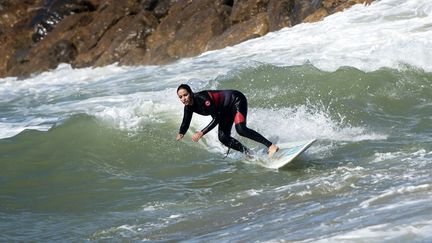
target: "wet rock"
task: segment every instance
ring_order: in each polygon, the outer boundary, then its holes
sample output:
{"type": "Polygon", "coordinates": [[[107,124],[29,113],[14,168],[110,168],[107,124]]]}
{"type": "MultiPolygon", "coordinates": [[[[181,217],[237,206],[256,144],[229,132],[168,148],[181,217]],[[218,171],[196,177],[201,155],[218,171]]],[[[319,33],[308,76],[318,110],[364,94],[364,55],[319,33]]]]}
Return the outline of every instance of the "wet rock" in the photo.
{"type": "Polygon", "coordinates": [[[303,22],[309,23],[321,21],[322,20],[329,15],[329,13],[327,9],[323,7],[317,10],[312,14],[305,18],[303,22]]]}
{"type": "Polygon", "coordinates": [[[238,0],[234,2],[230,19],[233,24],[235,24],[246,21],[259,14],[266,11],[269,0],[238,0]]]}
{"type": "Polygon", "coordinates": [[[75,46],[71,41],[67,40],[61,40],[54,44],[54,45],[50,51],[48,52],[48,56],[47,60],[51,61],[49,67],[55,67],[59,63],[69,63],[74,60],[77,54],[77,50],[75,46]]]}
{"type": "Polygon", "coordinates": [[[339,12],[356,4],[369,4],[373,1],[371,0],[348,0],[344,1],[340,1],[340,5],[339,3],[334,9],[333,13],[335,12],[339,12]]]}
{"type": "Polygon", "coordinates": [[[249,39],[250,39],[262,36],[268,33],[269,28],[269,24],[268,17],[266,13],[261,13],[250,19],[247,21],[233,26],[226,31],[221,35],[216,37],[209,42],[207,49],[210,50],[220,49],[228,46],[232,46],[240,43],[249,39]]]}
{"type": "Polygon", "coordinates": [[[65,16],[83,12],[90,12],[95,11],[96,7],[92,2],[83,0],[56,0],[47,2],[49,3],[46,7],[45,5],[39,10],[37,15],[33,21],[36,30],[32,38],[33,42],[37,42],[44,38],[47,34],[55,28],[55,26],[63,20],[65,16]]]}
{"type": "MultiPolygon", "coordinates": [[[[102,66],[118,62],[127,61],[136,53],[141,54],[141,51],[146,49],[146,38],[152,33],[156,27],[158,22],[156,17],[150,12],[145,11],[135,16],[129,16],[124,18],[120,21],[112,28],[107,32],[98,44],[97,49],[102,52],[100,56],[95,63],[96,66],[102,66]],[[124,57],[129,54],[127,58],[124,57]]],[[[130,64],[135,64],[139,62],[139,60],[135,60],[130,64]]],[[[142,58],[142,56],[138,56],[138,58],[142,58]]]]}
{"type": "MultiPolygon", "coordinates": [[[[79,54],[73,64],[77,67],[83,67],[95,65],[98,59],[107,51],[111,44],[110,43],[118,36],[119,38],[124,37],[125,30],[127,29],[129,24],[134,26],[133,19],[134,21],[133,15],[127,14],[125,13],[138,12],[136,8],[137,6],[125,4],[121,5],[117,4],[109,4],[100,9],[92,15],[93,21],[84,26],[76,27],[71,33],[71,38],[76,44],[79,51],[79,54]]],[[[76,20],[71,20],[72,24],[76,20]]],[[[117,54],[113,53],[114,57],[117,54]]]]}
{"type": "Polygon", "coordinates": [[[292,24],[295,25],[303,22],[303,20],[318,9],[322,7],[322,3],[321,0],[314,0],[310,1],[295,1],[292,12],[291,17],[292,24]]]}
{"type": "MultiPolygon", "coordinates": [[[[76,47],[68,40],[60,40],[53,45],[47,52],[41,52],[36,54],[32,56],[32,59],[28,59],[29,55],[27,53],[23,53],[20,57],[14,59],[18,61],[20,65],[14,65],[9,71],[14,74],[25,73],[29,74],[40,71],[44,71],[56,68],[58,64],[63,63],[69,63],[74,59],[77,54],[76,47]]],[[[15,55],[19,54],[17,52],[15,55]]]]}
{"type": "Polygon", "coordinates": [[[168,63],[183,57],[195,56],[205,51],[222,48],[240,43],[246,40],[264,35],[270,31],[274,31],[300,23],[318,21],[329,15],[358,3],[370,3],[372,0],[313,0],[309,1],[297,0],[123,0],[24,0],[20,1],[0,0],[0,71],[0,77],[9,76],[22,76],[55,68],[59,63],[66,62],[76,67],[101,66],[118,62],[122,65],[139,65],[168,63]]]}
{"type": "Polygon", "coordinates": [[[323,20],[327,16],[336,12],[339,12],[356,4],[366,4],[366,5],[370,4],[373,0],[323,0],[322,3],[322,7],[318,9],[312,13],[303,20],[303,22],[315,22],[323,20]]]}
{"type": "Polygon", "coordinates": [[[7,72],[10,67],[14,65],[18,65],[21,63],[26,62],[26,53],[28,53],[32,43],[31,36],[33,30],[31,27],[31,22],[36,14],[35,9],[31,7],[42,3],[39,1],[34,1],[26,0],[20,1],[4,0],[0,0],[0,32],[1,30],[0,39],[0,77],[4,76],[8,76],[7,72]]]}
{"type": "Polygon", "coordinates": [[[267,11],[269,19],[269,31],[275,31],[281,29],[285,27],[289,27],[293,25],[291,18],[291,15],[294,9],[295,4],[295,0],[270,0],[270,1],[267,7],[267,11]]]}
{"type": "Polygon", "coordinates": [[[144,57],[143,63],[164,63],[175,60],[181,57],[190,57],[206,51],[207,44],[213,38],[223,33],[223,32],[229,24],[227,11],[226,7],[215,3],[213,0],[203,0],[199,1],[179,1],[172,6],[169,13],[158,26],[155,32],[149,37],[148,44],[148,51],[144,57]]]}

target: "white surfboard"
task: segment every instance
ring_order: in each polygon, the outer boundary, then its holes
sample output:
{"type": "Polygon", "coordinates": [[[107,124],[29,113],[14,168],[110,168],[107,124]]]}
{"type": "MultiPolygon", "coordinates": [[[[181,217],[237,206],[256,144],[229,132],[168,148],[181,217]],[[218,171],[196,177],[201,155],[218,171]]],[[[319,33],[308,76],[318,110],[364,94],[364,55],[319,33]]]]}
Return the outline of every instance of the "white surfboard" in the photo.
{"type": "Polygon", "coordinates": [[[278,169],[286,165],[292,161],[312,145],[317,139],[312,139],[312,140],[293,142],[278,144],[279,150],[270,158],[262,159],[260,164],[264,167],[274,169],[278,169]]]}

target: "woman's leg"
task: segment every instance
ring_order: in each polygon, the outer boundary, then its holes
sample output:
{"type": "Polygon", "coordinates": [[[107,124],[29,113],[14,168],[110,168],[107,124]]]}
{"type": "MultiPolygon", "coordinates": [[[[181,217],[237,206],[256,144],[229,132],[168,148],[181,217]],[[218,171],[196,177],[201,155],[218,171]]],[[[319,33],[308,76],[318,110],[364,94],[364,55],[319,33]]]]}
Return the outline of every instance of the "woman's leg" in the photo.
{"type": "Polygon", "coordinates": [[[264,145],[268,148],[273,144],[263,136],[254,130],[247,127],[245,122],[241,123],[239,123],[235,125],[236,130],[238,134],[244,137],[246,137],[260,143],[264,145]]]}
{"type": "Polygon", "coordinates": [[[228,147],[241,152],[244,153],[249,153],[249,149],[242,144],[237,140],[232,137],[231,136],[231,130],[233,122],[232,119],[224,119],[226,120],[220,122],[219,124],[218,137],[221,143],[228,147]]]}
{"type": "Polygon", "coordinates": [[[268,148],[273,144],[263,136],[254,130],[249,128],[246,126],[247,108],[247,100],[245,96],[243,94],[239,93],[234,102],[234,106],[233,107],[235,114],[234,121],[236,130],[239,135],[246,137],[260,143],[264,145],[268,148]]]}

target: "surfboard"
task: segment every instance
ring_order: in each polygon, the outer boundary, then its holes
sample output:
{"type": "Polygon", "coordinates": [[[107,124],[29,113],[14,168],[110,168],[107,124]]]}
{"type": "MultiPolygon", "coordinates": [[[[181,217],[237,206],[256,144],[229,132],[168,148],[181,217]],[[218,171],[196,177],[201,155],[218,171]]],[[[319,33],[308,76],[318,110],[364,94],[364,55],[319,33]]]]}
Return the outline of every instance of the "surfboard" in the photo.
{"type": "Polygon", "coordinates": [[[312,139],[312,140],[293,142],[278,144],[279,150],[270,158],[262,159],[260,164],[266,168],[277,169],[281,168],[291,162],[311,146],[317,139],[312,139]]]}

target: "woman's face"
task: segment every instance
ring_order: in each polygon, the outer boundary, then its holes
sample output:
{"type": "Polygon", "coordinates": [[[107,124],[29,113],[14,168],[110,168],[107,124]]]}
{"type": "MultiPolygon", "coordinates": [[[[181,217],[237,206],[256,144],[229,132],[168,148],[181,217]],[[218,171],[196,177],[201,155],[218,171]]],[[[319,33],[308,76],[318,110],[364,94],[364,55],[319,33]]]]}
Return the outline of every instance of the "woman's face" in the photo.
{"type": "Polygon", "coordinates": [[[179,89],[177,93],[180,100],[184,105],[191,105],[193,104],[193,100],[191,95],[187,90],[183,89],[179,89]]]}

